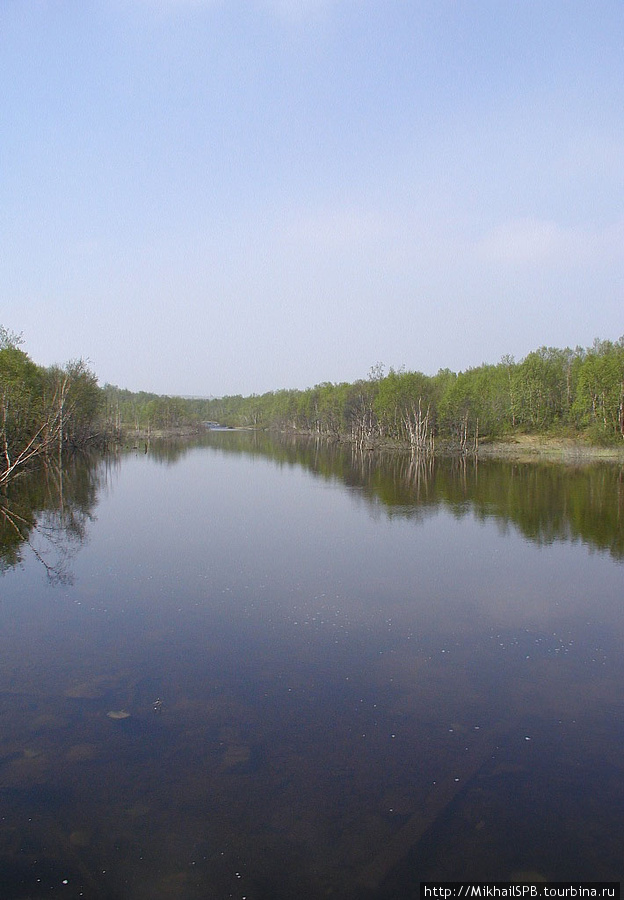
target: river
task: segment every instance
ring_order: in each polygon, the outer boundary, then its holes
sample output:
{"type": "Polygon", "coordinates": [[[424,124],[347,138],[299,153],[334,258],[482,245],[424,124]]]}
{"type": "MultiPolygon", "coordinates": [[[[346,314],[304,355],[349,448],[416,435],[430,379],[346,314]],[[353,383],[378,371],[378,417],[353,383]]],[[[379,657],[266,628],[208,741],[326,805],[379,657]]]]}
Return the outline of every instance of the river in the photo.
{"type": "Polygon", "coordinates": [[[28,476],[9,486],[0,533],[0,896],[12,899],[51,897],[97,900],[244,900],[400,900],[417,896],[421,880],[619,881],[624,875],[624,482],[620,466],[457,461],[417,464],[407,456],[358,452],[313,441],[274,441],[263,435],[216,432],[193,444],[159,445],[28,476]]]}

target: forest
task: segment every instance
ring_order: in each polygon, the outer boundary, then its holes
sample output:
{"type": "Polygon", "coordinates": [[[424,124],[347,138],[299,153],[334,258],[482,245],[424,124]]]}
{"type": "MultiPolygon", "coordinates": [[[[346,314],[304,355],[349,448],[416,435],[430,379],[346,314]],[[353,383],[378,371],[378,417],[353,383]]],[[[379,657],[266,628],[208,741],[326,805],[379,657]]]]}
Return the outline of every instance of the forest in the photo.
{"type": "Polygon", "coordinates": [[[445,368],[432,375],[375,364],[366,377],[351,383],[322,383],[307,389],[281,389],[258,395],[195,399],[136,392],[106,384],[100,388],[97,377],[84,360],[74,360],[63,366],[41,367],[22,349],[22,337],[0,326],[0,486],[35,459],[121,439],[126,435],[204,427],[210,421],[226,426],[298,432],[353,442],[362,449],[385,444],[409,448],[416,454],[431,454],[437,451],[467,453],[475,452],[482,441],[510,437],[517,433],[562,434],[598,444],[620,444],[624,438],[624,336],[615,341],[596,339],[590,348],[538,348],[519,361],[510,356],[457,373],[445,368]]]}
{"type": "Polygon", "coordinates": [[[437,447],[468,452],[478,440],[501,438],[520,432],[542,434],[563,433],[599,444],[620,443],[624,438],[624,336],[615,341],[596,339],[590,348],[541,348],[531,352],[520,362],[507,355],[497,364],[485,364],[457,373],[445,368],[432,376],[415,371],[388,369],[379,363],[372,367],[367,377],[352,383],[321,383],[305,390],[283,389],[244,397],[239,395],[203,400],[196,400],[129,392],[107,384],[104,388],[106,419],[117,427],[168,428],[210,421],[233,427],[249,427],[318,434],[329,438],[353,441],[361,446],[382,442],[394,443],[427,453],[437,447]]]}

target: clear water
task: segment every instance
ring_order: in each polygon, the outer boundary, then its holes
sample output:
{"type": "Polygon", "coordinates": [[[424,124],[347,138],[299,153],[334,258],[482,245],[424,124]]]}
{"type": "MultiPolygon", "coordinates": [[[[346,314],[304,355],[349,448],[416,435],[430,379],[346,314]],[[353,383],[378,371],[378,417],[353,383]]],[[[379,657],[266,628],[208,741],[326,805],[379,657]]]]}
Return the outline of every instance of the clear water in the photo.
{"type": "Polygon", "coordinates": [[[250,435],[214,433],[195,446],[159,447],[16,482],[4,503],[0,586],[0,898],[156,899],[185,898],[400,900],[417,896],[419,880],[506,879],[533,875],[553,880],[621,880],[624,867],[624,489],[620,468],[437,463],[432,467],[308,442],[280,444],[250,435]]]}

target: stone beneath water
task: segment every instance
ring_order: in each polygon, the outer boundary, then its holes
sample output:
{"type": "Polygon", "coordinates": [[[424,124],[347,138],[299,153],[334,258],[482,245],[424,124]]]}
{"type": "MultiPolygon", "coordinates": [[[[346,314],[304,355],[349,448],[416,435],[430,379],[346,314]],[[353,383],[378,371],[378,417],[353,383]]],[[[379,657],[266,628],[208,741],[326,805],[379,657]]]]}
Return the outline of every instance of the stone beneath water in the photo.
{"type": "Polygon", "coordinates": [[[124,710],[117,710],[119,711],[112,710],[107,713],[107,717],[116,720],[120,720],[125,719],[130,717],[130,713],[124,710]]]}
{"type": "Polygon", "coordinates": [[[73,831],[72,831],[69,837],[70,844],[76,847],[88,847],[91,842],[91,832],[85,829],[78,829],[73,831]]]}
{"type": "Polygon", "coordinates": [[[93,680],[83,682],[78,684],[74,684],[65,691],[65,696],[72,699],[97,700],[103,698],[110,689],[111,685],[107,679],[98,678],[93,680]]]}
{"type": "Polygon", "coordinates": [[[92,760],[97,756],[97,745],[90,743],[82,743],[80,744],[72,745],[67,752],[66,756],[69,761],[74,762],[80,762],[92,760]]]}
{"type": "Polygon", "coordinates": [[[251,747],[244,745],[230,745],[226,750],[223,759],[223,765],[227,768],[231,768],[240,765],[245,764],[249,761],[251,754],[251,747]]]}
{"type": "Polygon", "coordinates": [[[36,759],[44,754],[42,750],[30,748],[26,748],[23,750],[23,754],[26,759],[36,759]]]}
{"type": "Polygon", "coordinates": [[[538,872],[530,870],[521,870],[511,873],[509,878],[510,882],[523,883],[545,883],[549,880],[544,875],[538,872]]]}

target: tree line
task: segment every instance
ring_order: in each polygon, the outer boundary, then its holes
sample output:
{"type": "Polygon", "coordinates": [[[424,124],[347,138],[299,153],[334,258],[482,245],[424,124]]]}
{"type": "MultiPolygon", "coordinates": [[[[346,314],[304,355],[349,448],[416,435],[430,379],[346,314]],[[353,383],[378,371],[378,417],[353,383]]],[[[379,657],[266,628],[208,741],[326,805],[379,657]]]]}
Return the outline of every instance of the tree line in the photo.
{"type": "Polygon", "coordinates": [[[125,390],[111,384],[99,387],[97,377],[83,360],[46,368],[38,365],[21,349],[22,337],[0,326],[0,486],[35,457],[48,456],[130,431],[141,435],[156,430],[199,428],[211,421],[227,426],[299,432],[354,442],[360,449],[385,442],[410,447],[415,454],[431,455],[437,447],[466,454],[476,450],[482,438],[503,438],[518,432],[543,433],[562,431],[605,444],[624,440],[624,336],[615,341],[596,339],[590,348],[538,348],[520,361],[505,355],[498,364],[485,364],[457,373],[444,368],[432,376],[402,368],[386,370],[380,363],[372,367],[367,377],[350,383],[321,383],[309,389],[277,390],[258,395],[194,399],[125,390]]]}
{"type": "Polygon", "coordinates": [[[139,430],[177,428],[212,421],[231,427],[251,427],[319,434],[331,438],[351,440],[362,446],[379,440],[404,444],[415,449],[431,449],[439,437],[447,448],[469,450],[480,437],[500,438],[517,432],[544,433],[562,428],[598,443],[610,443],[624,439],[624,336],[615,341],[597,339],[590,348],[563,349],[543,347],[531,352],[520,362],[507,355],[497,364],[485,364],[457,373],[443,368],[434,376],[403,369],[385,371],[382,364],[372,367],[367,377],[354,382],[332,383],[327,381],[306,389],[281,389],[258,395],[231,395],[208,399],[189,399],[124,390],[112,385],[104,385],[106,416],[111,425],[139,430]]]}
{"type": "Polygon", "coordinates": [[[201,415],[227,425],[275,428],[349,439],[362,446],[384,441],[404,444],[419,452],[432,452],[438,439],[447,449],[470,453],[482,437],[503,438],[516,432],[543,433],[557,431],[586,437],[595,443],[621,442],[624,437],[624,336],[615,341],[597,339],[590,348],[563,349],[544,347],[529,353],[521,362],[505,355],[498,364],[486,364],[457,373],[442,368],[434,377],[403,369],[386,371],[380,363],[372,368],[367,378],[351,383],[322,383],[306,390],[281,390],[246,397],[229,396],[203,403],[201,415]]]}

